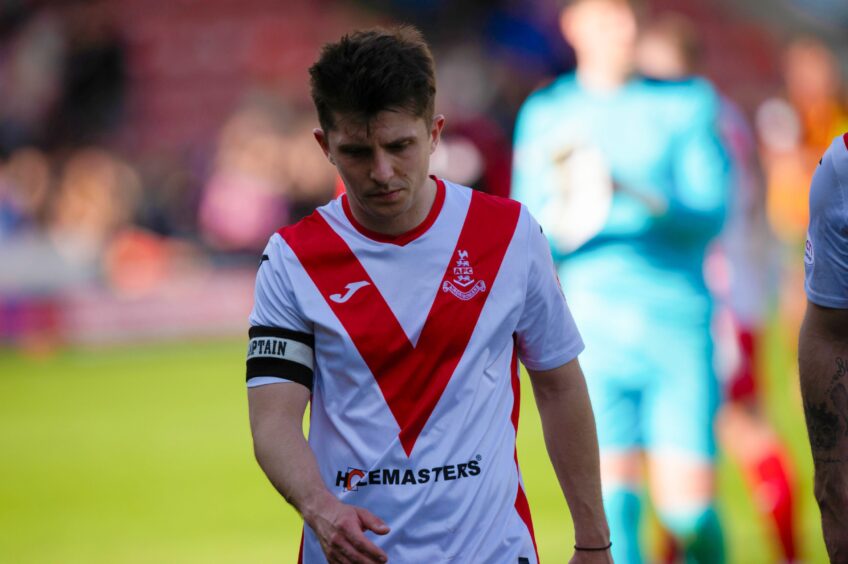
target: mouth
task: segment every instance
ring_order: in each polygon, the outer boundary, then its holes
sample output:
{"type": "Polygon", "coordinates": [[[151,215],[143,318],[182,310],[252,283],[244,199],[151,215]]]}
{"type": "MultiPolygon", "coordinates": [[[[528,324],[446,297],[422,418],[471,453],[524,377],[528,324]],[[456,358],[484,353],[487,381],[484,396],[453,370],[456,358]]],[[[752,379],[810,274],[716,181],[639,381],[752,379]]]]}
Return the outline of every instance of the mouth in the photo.
{"type": "Polygon", "coordinates": [[[397,200],[400,196],[402,189],[391,189],[385,191],[375,192],[368,195],[369,199],[385,202],[389,202],[397,200]]]}

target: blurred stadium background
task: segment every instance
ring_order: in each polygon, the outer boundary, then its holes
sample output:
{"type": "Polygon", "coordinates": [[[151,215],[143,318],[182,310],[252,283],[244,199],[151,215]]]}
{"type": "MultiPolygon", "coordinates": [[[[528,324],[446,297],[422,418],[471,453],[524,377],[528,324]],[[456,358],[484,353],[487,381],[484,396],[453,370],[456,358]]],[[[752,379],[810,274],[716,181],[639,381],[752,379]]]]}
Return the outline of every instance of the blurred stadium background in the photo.
{"type": "MultiPolygon", "coordinates": [[[[437,173],[495,194],[508,195],[512,125],[518,106],[529,92],[574,63],[558,31],[554,0],[312,0],[10,0],[0,3],[0,562],[287,562],[296,559],[300,520],[272,490],[252,458],[243,381],[244,333],[258,254],[273,229],[296,220],[333,196],[338,182],[310,136],[315,121],[308,97],[306,70],[321,44],[352,28],[403,21],[419,25],[433,45],[439,73],[438,110],[449,117],[444,142],[432,165],[437,173]]],[[[652,0],[646,3],[646,18],[673,11],[696,21],[704,48],[704,74],[741,107],[756,128],[776,265],[763,292],[773,296],[758,366],[767,414],[796,461],[800,547],[805,561],[826,562],[811,486],[811,467],[797,385],[795,339],[803,305],[801,260],[809,179],[822,151],[836,134],[848,130],[848,111],[842,79],[848,60],[848,4],[824,0],[652,0]]],[[[543,560],[564,563],[572,540],[566,512],[545,454],[537,416],[526,388],[519,447],[543,560]]],[[[769,492],[748,493],[736,465],[722,458],[720,506],[733,562],[773,562],[778,557],[772,534],[754,509],[769,492]]]]}

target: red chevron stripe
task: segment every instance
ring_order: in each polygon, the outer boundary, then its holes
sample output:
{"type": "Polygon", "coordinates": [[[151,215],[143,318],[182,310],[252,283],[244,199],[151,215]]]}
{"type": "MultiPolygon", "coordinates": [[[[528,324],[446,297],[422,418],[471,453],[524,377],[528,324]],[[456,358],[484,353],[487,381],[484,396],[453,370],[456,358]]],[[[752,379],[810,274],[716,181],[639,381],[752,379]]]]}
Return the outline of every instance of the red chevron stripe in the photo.
{"type": "Polygon", "coordinates": [[[474,191],[463,226],[443,280],[451,280],[458,249],[467,251],[473,263],[475,278],[487,282],[487,290],[464,302],[447,291],[439,291],[432,305],[416,346],[412,345],[384,298],[347,244],[318,213],[280,232],[345,329],[374,376],[389,407],[400,428],[399,439],[408,457],[440,398],[467,347],[517,224],[520,206],[513,201],[489,197],[474,191]],[[357,292],[357,299],[340,304],[329,299],[330,295],[343,291],[347,283],[361,280],[372,282],[357,292]]]}

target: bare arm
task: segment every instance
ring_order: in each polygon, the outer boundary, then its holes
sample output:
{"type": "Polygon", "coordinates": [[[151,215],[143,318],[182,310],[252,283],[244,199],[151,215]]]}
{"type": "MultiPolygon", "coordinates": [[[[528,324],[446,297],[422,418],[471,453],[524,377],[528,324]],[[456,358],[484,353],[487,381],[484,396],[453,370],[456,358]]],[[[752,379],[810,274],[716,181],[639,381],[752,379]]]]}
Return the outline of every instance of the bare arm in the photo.
{"type": "Polygon", "coordinates": [[[278,383],[248,389],[251,428],[257,461],[275,488],[302,516],[315,533],[329,562],[386,562],[388,556],[365,537],[364,531],[370,530],[378,534],[386,534],[390,530],[381,520],[363,508],[342,503],[326,489],[321,478],[314,454],[303,436],[302,428],[303,416],[311,394],[306,387],[295,383],[278,383]]]}
{"type": "Polygon", "coordinates": [[[825,541],[831,562],[848,561],[848,310],[824,308],[809,302],[799,338],[799,372],[806,421],[815,469],[814,490],[821,512],[825,541]]]}
{"type": "MultiPolygon", "coordinates": [[[[541,418],[547,449],[570,510],[575,528],[575,542],[578,547],[603,547],[609,543],[609,530],[603,509],[600,477],[598,444],[594,418],[584,377],[576,359],[558,368],[547,371],[529,371],[534,393],[541,418]]],[[[610,551],[580,551],[576,552],[573,562],[611,562],[610,551]]]]}

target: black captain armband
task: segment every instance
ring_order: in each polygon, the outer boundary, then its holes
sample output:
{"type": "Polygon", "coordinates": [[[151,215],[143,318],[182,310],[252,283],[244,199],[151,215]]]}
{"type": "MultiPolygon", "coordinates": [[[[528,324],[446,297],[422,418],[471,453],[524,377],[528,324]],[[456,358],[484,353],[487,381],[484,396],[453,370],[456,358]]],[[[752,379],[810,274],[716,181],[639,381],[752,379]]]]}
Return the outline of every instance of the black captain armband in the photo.
{"type": "Polygon", "coordinates": [[[313,386],[314,344],[314,335],[275,327],[254,326],[249,329],[249,338],[246,367],[246,378],[249,383],[252,378],[265,377],[280,378],[302,384],[311,391],[313,386]]]}

